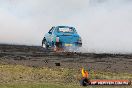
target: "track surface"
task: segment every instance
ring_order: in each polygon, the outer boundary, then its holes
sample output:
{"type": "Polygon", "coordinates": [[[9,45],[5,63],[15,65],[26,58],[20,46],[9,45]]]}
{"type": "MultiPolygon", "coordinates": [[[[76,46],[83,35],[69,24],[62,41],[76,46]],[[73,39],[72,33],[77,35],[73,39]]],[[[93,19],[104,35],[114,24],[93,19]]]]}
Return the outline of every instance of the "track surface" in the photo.
{"type": "Polygon", "coordinates": [[[60,63],[60,67],[68,68],[79,69],[81,68],[79,67],[84,67],[92,69],[96,71],[100,71],[117,72],[128,73],[132,73],[132,55],[113,54],[103,54],[85,53],[63,53],[57,52],[59,53],[44,50],[42,47],[38,46],[32,46],[14,45],[7,45],[1,44],[0,47],[0,64],[8,64],[19,65],[23,65],[35,67],[44,67],[44,66],[53,68],[58,67],[54,64],[56,63],[60,63]]]}

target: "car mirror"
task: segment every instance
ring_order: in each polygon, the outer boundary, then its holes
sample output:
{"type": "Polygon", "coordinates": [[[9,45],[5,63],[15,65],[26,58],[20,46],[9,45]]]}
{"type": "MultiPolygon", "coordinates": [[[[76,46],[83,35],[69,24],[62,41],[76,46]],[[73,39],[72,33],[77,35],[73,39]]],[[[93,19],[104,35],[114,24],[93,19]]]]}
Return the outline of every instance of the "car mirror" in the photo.
{"type": "Polygon", "coordinates": [[[53,33],[49,31],[48,33],[51,34],[53,33]]]}

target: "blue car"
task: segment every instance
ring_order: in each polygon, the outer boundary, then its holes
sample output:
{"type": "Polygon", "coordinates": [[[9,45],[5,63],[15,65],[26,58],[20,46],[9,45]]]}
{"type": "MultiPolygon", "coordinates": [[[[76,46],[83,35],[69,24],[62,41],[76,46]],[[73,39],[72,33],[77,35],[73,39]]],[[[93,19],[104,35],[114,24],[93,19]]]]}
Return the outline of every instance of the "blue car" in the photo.
{"type": "Polygon", "coordinates": [[[53,27],[48,31],[50,32],[46,33],[42,41],[42,45],[45,49],[49,49],[50,48],[55,50],[58,49],[63,49],[65,50],[74,49],[72,50],[77,49],[82,46],[82,40],[81,38],[74,27],[64,26],[55,26],[57,27],[53,27]]]}

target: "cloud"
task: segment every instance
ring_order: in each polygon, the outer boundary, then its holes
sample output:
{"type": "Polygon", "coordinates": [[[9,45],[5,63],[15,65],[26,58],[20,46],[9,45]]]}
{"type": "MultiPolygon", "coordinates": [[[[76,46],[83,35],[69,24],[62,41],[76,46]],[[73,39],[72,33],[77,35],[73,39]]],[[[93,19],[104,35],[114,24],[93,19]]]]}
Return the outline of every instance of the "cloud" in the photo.
{"type": "Polygon", "coordinates": [[[20,44],[31,45],[41,45],[41,41],[44,35],[52,26],[57,25],[68,25],[76,27],[78,32],[82,37],[83,41],[83,52],[95,52],[100,53],[104,52],[109,53],[132,53],[132,39],[131,41],[132,34],[131,36],[132,30],[132,1],[130,0],[0,0],[0,43],[20,44]]]}

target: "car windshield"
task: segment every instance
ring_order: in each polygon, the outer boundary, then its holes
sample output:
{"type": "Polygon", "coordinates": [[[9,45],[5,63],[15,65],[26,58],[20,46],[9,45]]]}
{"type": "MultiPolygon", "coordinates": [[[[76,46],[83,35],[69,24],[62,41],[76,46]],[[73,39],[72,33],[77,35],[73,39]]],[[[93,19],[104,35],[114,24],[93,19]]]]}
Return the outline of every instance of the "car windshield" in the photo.
{"type": "Polygon", "coordinates": [[[60,28],[59,27],[58,32],[69,33],[74,33],[75,31],[75,29],[74,28],[62,27],[64,28],[60,28]]]}

